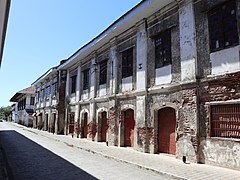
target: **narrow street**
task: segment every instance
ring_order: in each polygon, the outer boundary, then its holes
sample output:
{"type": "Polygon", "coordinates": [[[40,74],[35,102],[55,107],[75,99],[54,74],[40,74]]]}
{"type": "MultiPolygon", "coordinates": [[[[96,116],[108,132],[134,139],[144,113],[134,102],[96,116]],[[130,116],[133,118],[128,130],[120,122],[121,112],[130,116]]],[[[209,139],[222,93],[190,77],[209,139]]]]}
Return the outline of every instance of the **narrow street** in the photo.
{"type": "Polygon", "coordinates": [[[169,179],[169,177],[139,168],[133,165],[117,161],[113,159],[106,158],[100,155],[85,151],[71,145],[65,142],[57,141],[56,139],[40,136],[36,133],[35,133],[15,124],[6,122],[0,122],[0,142],[5,152],[10,169],[10,173],[9,177],[18,180],[34,179],[35,180],[46,179],[50,180],[61,179],[130,179],[169,179]]]}

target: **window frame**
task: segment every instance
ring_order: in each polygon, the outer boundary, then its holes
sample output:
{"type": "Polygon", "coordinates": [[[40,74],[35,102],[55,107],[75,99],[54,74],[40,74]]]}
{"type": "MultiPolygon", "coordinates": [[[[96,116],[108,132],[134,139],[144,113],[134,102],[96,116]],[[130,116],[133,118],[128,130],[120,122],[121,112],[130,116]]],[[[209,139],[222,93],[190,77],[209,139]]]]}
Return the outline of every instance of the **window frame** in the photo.
{"type": "Polygon", "coordinates": [[[35,103],[35,97],[30,97],[30,105],[34,105],[35,103]]]}
{"type": "Polygon", "coordinates": [[[210,53],[215,52],[232,47],[238,45],[239,45],[239,41],[237,15],[237,5],[235,0],[231,0],[229,1],[224,3],[217,6],[209,11],[207,15],[208,23],[209,44],[209,47],[210,53]],[[229,15],[227,10],[231,10],[230,12],[232,13],[232,8],[234,8],[234,17],[230,17],[233,15],[229,15]],[[230,40],[234,42],[229,42],[230,40]]]}
{"type": "Polygon", "coordinates": [[[154,37],[154,41],[155,55],[155,69],[156,69],[172,64],[172,49],[171,33],[171,29],[166,29],[168,30],[163,31],[154,37]],[[160,41],[162,42],[157,42],[160,41]],[[167,60],[164,60],[165,59],[167,60]]]}
{"type": "Polygon", "coordinates": [[[54,82],[52,85],[52,95],[55,96],[57,95],[58,89],[58,82],[54,82]]]}
{"type": "Polygon", "coordinates": [[[121,53],[122,57],[121,61],[122,60],[122,62],[121,62],[122,64],[122,79],[132,76],[133,76],[133,65],[134,53],[134,49],[135,48],[131,47],[125,50],[121,53]]]}
{"type": "Polygon", "coordinates": [[[240,129],[239,131],[240,124],[240,120],[239,122],[240,116],[240,104],[238,103],[229,103],[225,104],[211,104],[209,108],[209,136],[212,138],[216,138],[233,139],[240,140],[240,129]],[[234,135],[238,136],[239,137],[234,137],[234,135]],[[218,119],[218,120],[215,119],[219,118],[218,119]]]}
{"type": "Polygon", "coordinates": [[[108,64],[108,60],[103,60],[105,61],[101,61],[99,64],[99,85],[102,85],[107,83],[107,78],[108,64]]]}
{"type": "Polygon", "coordinates": [[[72,76],[71,77],[71,91],[70,89],[71,94],[75,94],[76,92],[77,76],[78,75],[74,75],[72,76]]]}
{"type": "Polygon", "coordinates": [[[88,68],[89,69],[84,69],[86,70],[82,71],[83,77],[83,84],[82,82],[83,86],[83,90],[88,90],[90,85],[89,86],[89,82],[90,74],[89,76],[90,69],[88,68]]]}

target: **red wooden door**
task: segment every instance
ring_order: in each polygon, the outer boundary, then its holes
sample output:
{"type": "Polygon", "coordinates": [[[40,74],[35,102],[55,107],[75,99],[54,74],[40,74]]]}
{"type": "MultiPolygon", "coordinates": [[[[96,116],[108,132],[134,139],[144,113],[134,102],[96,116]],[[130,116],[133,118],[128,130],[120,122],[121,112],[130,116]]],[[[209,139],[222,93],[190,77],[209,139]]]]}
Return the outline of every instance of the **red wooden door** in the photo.
{"type": "Polygon", "coordinates": [[[69,133],[73,133],[74,131],[74,118],[75,114],[74,113],[70,113],[70,117],[69,128],[69,133]]]}
{"type": "Polygon", "coordinates": [[[128,146],[133,147],[134,143],[134,128],[135,124],[134,117],[134,111],[130,109],[126,111],[125,112],[125,130],[124,128],[125,136],[125,146],[128,146]]]}
{"type": "Polygon", "coordinates": [[[159,132],[158,141],[159,152],[162,152],[171,154],[175,154],[176,152],[176,142],[175,137],[176,121],[175,110],[172,108],[168,108],[170,107],[159,110],[159,116],[158,127],[159,132]]]}
{"type": "Polygon", "coordinates": [[[102,114],[102,118],[101,133],[101,140],[102,142],[106,142],[106,133],[108,128],[107,119],[107,114],[108,113],[104,112],[102,114]]]}
{"type": "Polygon", "coordinates": [[[88,118],[88,114],[86,113],[84,114],[83,127],[83,138],[87,138],[88,130],[87,124],[88,118]]]}

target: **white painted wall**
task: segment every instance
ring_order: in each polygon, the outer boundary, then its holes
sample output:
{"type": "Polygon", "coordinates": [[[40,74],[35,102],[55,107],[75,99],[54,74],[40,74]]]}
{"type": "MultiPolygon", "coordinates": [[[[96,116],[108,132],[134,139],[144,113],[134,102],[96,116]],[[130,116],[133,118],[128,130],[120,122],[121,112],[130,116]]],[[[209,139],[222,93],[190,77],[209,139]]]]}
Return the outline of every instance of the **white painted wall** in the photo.
{"type": "Polygon", "coordinates": [[[91,66],[90,71],[90,98],[94,98],[95,96],[95,88],[96,74],[93,64],[95,63],[95,59],[94,57],[91,61],[92,68],[91,66]]]}
{"type": "Polygon", "coordinates": [[[80,101],[80,87],[81,81],[80,83],[81,77],[81,66],[78,66],[77,72],[76,87],[76,100],[77,102],[80,101]]]}
{"type": "Polygon", "coordinates": [[[193,5],[193,4],[192,0],[189,0],[179,8],[179,18],[180,38],[180,47],[181,67],[181,80],[184,81],[190,81],[194,79],[195,79],[196,69],[196,65],[195,67],[197,55],[196,50],[196,42],[195,23],[193,5]]]}
{"type": "Polygon", "coordinates": [[[85,100],[89,98],[88,94],[89,96],[88,91],[89,90],[83,90],[82,98],[80,99],[85,100]]]}
{"type": "Polygon", "coordinates": [[[144,90],[146,87],[146,71],[147,53],[147,37],[145,29],[143,29],[137,33],[137,43],[136,52],[137,56],[136,61],[137,59],[136,80],[136,84],[137,90],[144,90]],[[139,69],[139,65],[141,64],[142,69],[139,69]]]}
{"type": "Polygon", "coordinates": [[[52,100],[52,105],[56,105],[57,104],[57,100],[55,99],[52,100]]]}
{"type": "Polygon", "coordinates": [[[70,73],[68,69],[67,71],[66,84],[66,97],[69,97],[69,89],[70,77],[70,73]]]}
{"type": "Polygon", "coordinates": [[[101,97],[102,96],[106,96],[107,92],[106,84],[103,84],[99,86],[99,96],[101,97]]]}
{"type": "Polygon", "coordinates": [[[132,91],[133,87],[133,82],[132,84],[133,79],[131,75],[130,77],[124,78],[122,80],[122,92],[131,91],[132,91]]]}
{"type": "MultiPolygon", "coordinates": [[[[116,45],[114,45],[110,48],[110,58],[111,62],[110,67],[111,65],[110,70],[111,68],[110,73],[110,92],[111,96],[113,94],[115,94],[116,90],[116,86],[117,80],[116,82],[117,74],[117,58],[116,51],[117,53],[116,49],[117,49],[116,45]]],[[[113,39],[113,45],[114,43],[115,42],[113,39]]]]}
{"type": "Polygon", "coordinates": [[[214,52],[210,54],[210,58],[212,66],[212,75],[217,75],[222,74],[228,72],[232,72],[240,69],[240,56],[239,54],[240,50],[240,46],[236,46],[231,48],[230,48],[215,52],[214,52]]]}
{"type": "Polygon", "coordinates": [[[171,83],[172,77],[171,73],[171,69],[172,65],[168,65],[160,68],[157,68],[155,71],[156,76],[155,77],[155,85],[159,85],[171,83]]]}

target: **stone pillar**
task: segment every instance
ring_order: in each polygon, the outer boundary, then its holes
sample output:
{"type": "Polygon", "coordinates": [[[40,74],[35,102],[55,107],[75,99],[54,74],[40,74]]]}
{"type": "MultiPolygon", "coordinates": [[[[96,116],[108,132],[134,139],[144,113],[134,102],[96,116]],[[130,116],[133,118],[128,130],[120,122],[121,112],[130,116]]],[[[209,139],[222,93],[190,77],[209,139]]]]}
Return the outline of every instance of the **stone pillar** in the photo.
{"type": "Polygon", "coordinates": [[[187,1],[182,1],[179,6],[179,19],[180,39],[180,48],[181,68],[181,80],[186,82],[187,81],[193,81],[196,79],[197,63],[196,39],[195,19],[194,14],[193,0],[185,0],[187,1]]]}
{"type": "Polygon", "coordinates": [[[88,139],[93,140],[95,140],[96,132],[97,132],[96,119],[96,107],[95,102],[91,102],[90,105],[89,119],[88,130],[88,139]]]}
{"type": "Polygon", "coordinates": [[[96,61],[96,55],[94,51],[93,58],[91,60],[90,77],[90,99],[95,98],[96,96],[96,72],[97,70],[96,63],[95,59],[96,61]]]}
{"type": "Polygon", "coordinates": [[[136,148],[141,151],[143,152],[147,152],[148,147],[147,149],[148,144],[146,144],[147,133],[146,120],[146,100],[146,96],[144,95],[142,96],[137,96],[136,101],[136,116],[135,120],[136,124],[135,126],[134,137],[137,137],[133,139],[135,140],[134,144],[137,145],[136,148]]]}
{"type": "Polygon", "coordinates": [[[138,29],[137,36],[136,56],[136,87],[137,91],[145,90],[146,88],[147,80],[146,76],[147,72],[146,63],[147,65],[147,34],[145,22],[147,20],[143,20],[136,25],[138,29]]]}
{"type": "MultiPolygon", "coordinates": [[[[80,118],[79,120],[80,116],[80,105],[78,104],[76,105],[75,106],[75,118],[74,129],[75,133],[77,136],[78,137],[79,137],[80,129],[79,130],[80,126],[80,118]]],[[[80,93],[81,87],[80,89],[81,81],[81,65],[79,65],[77,71],[76,89],[76,102],[78,103],[80,101],[81,97],[80,93]]]]}
{"type": "Polygon", "coordinates": [[[97,72],[96,74],[97,69],[96,60],[96,52],[93,52],[93,58],[91,60],[90,77],[90,100],[93,100],[90,103],[89,117],[88,132],[88,139],[94,140],[95,139],[96,131],[96,109],[94,99],[96,96],[96,78],[97,72]]]}
{"type": "Polygon", "coordinates": [[[66,84],[65,95],[66,99],[67,103],[66,101],[65,117],[64,133],[65,135],[68,134],[68,121],[69,105],[70,98],[69,95],[69,88],[70,76],[70,72],[71,71],[67,70],[66,84]]]}
{"type": "Polygon", "coordinates": [[[76,85],[76,102],[79,102],[81,98],[80,99],[81,95],[80,97],[80,92],[81,78],[81,66],[78,66],[77,73],[77,78],[76,82],[77,80],[76,85]]]}
{"type": "Polygon", "coordinates": [[[117,53],[116,38],[115,38],[110,41],[111,46],[110,51],[110,87],[109,94],[112,95],[116,94],[117,80],[117,53]]]}

